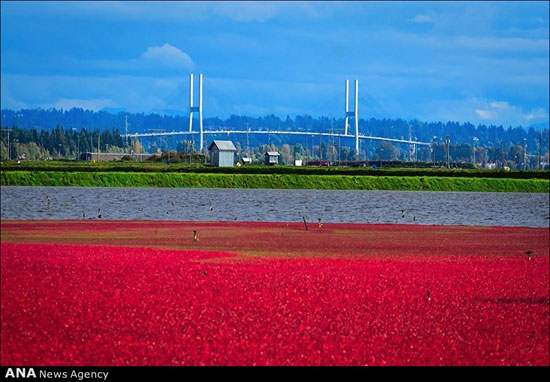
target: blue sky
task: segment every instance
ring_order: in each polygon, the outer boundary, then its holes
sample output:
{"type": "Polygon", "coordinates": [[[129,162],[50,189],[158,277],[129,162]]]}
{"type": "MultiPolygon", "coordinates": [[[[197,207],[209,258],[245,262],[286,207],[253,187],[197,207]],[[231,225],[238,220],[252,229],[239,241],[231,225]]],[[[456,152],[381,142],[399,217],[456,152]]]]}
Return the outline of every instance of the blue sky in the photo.
{"type": "Polygon", "coordinates": [[[273,113],[282,117],[307,114],[342,117],[344,113],[344,79],[359,80],[359,112],[361,118],[397,117],[427,121],[449,121],[526,126],[549,121],[549,2],[91,2],[1,2],[1,107],[13,109],[43,107],[124,110],[135,112],[185,113],[189,103],[189,73],[204,73],[204,116],[226,117],[231,114],[261,116],[273,113]]]}

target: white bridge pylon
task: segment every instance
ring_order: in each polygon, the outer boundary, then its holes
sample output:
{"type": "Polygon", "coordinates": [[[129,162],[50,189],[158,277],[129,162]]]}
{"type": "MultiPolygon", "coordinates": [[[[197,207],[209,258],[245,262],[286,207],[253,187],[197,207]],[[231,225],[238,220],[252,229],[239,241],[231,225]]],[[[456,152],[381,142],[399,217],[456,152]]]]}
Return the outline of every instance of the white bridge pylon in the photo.
{"type": "Polygon", "coordinates": [[[406,144],[431,146],[431,143],[409,140],[360,135],[358,125],[359,120],[358,113],[358,80],[355,80],[355,107],[353,111],[349,111],[349,79],[345,83],[345,125],[344,134],[336,133],[321,133],[300,131],[270,130],[237,130],[222,127],[215,130],[203,130],[203,73],[199,74],[199,106],[194,106],[193,94],[194,92],[194,76],[191,72],[190,78],[189,117],[189,131],[176,131],[168,132],[124,134],[123,137],[129,136],[134,138],[164,136],[185,135],[189,135],[200,134],[199,148],[202,153],[204,146],[204,135],[207,134],[213,135],[222,134],[232,135],[230,134],[268,134],[291,135],[300,135],[316,137],[323,136],[346,138],[355,138],[355,148],[356,158],[359,158],[359,139],[375,140],[406,144]],[[193,112],[199,112],[199,131],[193,131],[193,112]],[[349,120],[350,116],[354,119],[355,129],[355,135],[348,134],[349,120]]]}
{"type": "Polygon", "coordinates": [[[194,75],[192,72],[190,75],[190,91],[189,102],[190,100],[189,109],[189,132],[192,132],[193,112],[197,111],[199,114],[199,121],[200,141],[199,145],[201,152],[203,148],[203,100],[203,73],[199,74],[199,107],[193,107],[194,75]]]}
{"type": "Polygon", "coordinates": [[[358,113],[358,80],[355,80],[355,107],[353,111],[349,111],[349,80],[345,80],[345,127],[344,134],[348,136],[349,118],[350,116],[354,118],[355,128],[355,148],[356,158],[360,157],[359,156],[359,133],[358,124],[359,120],[358,113]]]}

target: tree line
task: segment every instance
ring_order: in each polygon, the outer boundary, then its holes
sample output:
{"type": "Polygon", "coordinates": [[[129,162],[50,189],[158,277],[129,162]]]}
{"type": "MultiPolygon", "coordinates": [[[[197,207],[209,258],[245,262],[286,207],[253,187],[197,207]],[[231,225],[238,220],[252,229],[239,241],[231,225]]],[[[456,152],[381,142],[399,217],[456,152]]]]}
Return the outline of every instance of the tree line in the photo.
{"type": "MultiPolygon", "coordinates": [[[[305,161],[330,161],[335,164],[342,161],[406,161],[443,163],[447,161],[447,151],[451,162],[477,163],[485,167],[489,164],[494,164],[498,167],[508,166],[515,169],[538,168],[538,157],[525,152],[526,145],[501,144],[488,147],[479,144],[475,146],[468,143],[456,143],[447,145],[441,142],[435,142],[429,146],[413,146],[406,144],[395,144],[385,141],[378,142],[362,140],[358,157],[351,145],[325,137],[324,141],[316,136],[306,137],[304,142],[287,142],[293,137],[283,136],[273,136],[280,142],[251,145],[241,139],[234,139],[237,150],[237,160],[250,156],[255,162],[261,162],[266,151],[279,151],[282,164],[292,164],[297,159],[305,161]]],[[[23,129],[15,126],[6,131],[2,131],[1,158],[38,160],[43,159],[77,159],[81,153],[88,152],[114,152],[120,153],[145,152],[161,154],[173,151],[182,154],[200,155],[193,140],[154,137],[140,141],[130,137],[126,140],[118,129],[92,130],[72,128],[67,129],[57,125],[52,131],[37,128],[23,129]]],[[[542,161],[548,163],[548,153],[542,151],[542,161]]],[[[215,138],[226,139],[226,137],[215,137],[211,136],[207,139],[206,146],[215,138]]],[[[167,156],[159,155],[161,159],[167,156]]]]}
{"type": "Polygon", "coordinates": [[[129,151],[125,146],[125,142],[118,129],[106,129],[102,131],[96,129],[92,130],[72,128],[67,129],[57,125],[53,130],[37,129],[38,128],[23,129],[15,126],[10,128],[3,128],[1,146],[1,158],[38,160],[43,159],[77,159],[80,153],[87,152],[97,151],[99,142],[99,148],[101,152],[112,151],[110,152],[129,151]]]}
{"type": "MultiPolygon", "coordinates": [[[[445,162],[447,158],[445,139],[449,139],[449,160],[456,162],[496,163],[500,166],[507,165],[513,168],[536,168],[539,151],[542,156],[542,161],[547,162],[549,139],[548,129],[543,132],[530,128],[474,125],[470,123],[405,121],[401,119],[360,119],[359,124],[360,133],[364,135],[408,140],[410,131],[412,140],[431,142],[431,146],[418,146],[411,149],[410,145],[362,140],[358,158],[353,149],[353,139],[322,137],[314,134],[321,132],[342,133],[344,120],[325,117],[298,116],[282,120],[276,116],[254,117],[233,115],[226,119],[206,118],[205,125],[207,130],[223,127],[244,130],[296,130],[312,132],[312,136],[268,135],[241,134],[230,137],[238,149],[237,158],[251,156],[260,162],[267,149],[280,151],[282,162],[291,164],[294,159],[343,161],[368,160],[399,160],[445,162]]],[[[52,109],[33,109],[17,111],[2,110],[2,127],[1,158],[52,159],[76,159],[80,153],[97,151],[99,145],[100,152],[165,152],[173,150],[180,152],[197,154],[197,144],[191,139],[179,137],[155,137],[136,141],[131,137],[127,140],[122,136],[126,117],[129,123],[129,133],[150,132],[149,128],[163,128],[167,131],[187,130],[188,120],[185,116],[163,116],[154,114],[124,113],[115,114],[78,109],[64,111],[52,109]]],[[[227,139],[227,137],[207,135],[206,147],[213,139],[227,139]]]]}
{"type": "MultiPolygon", "coordinates": [[[[532,127],[526,128],[520,126],[508,127],[480,124],[475,127],[472,123],[446,122],[424,122],[416,120],[408,121],[401,119],[372,119],[359,119],[359,132],[364,135],[400,139],[408,139],[410,130],[412,139],[424,142],[443,142],[447,135],[452,143],[466,143],[473,144],[473,139],[477,139],[477,144],[488,147],[519,145],[526,146],[527,152],[535,154],[538,150],[538,129],[532,127]]],[[[53,130],[60,126],[71,128],[103,131],[115,128],[124,131],[127,121],[129,134],[149,132],[153,129],[163,129],[167,131],[182,131],[188,128],[188,117],[184,115],[180,116],[122,112],[115,114],[104,111],[94,111],[74,108],[69,110],[49,109],[25,109],[17,111],[6,109],[1,110],[1,124],[2,128],[17,126],[23,129],[53,130]]],[[[256,117],[232,115],[225,119],[214,117],[204,119],[205,129],[214,129],[222,127],[245,130],[293,130],[317,132],[330,132],[339,133],[343,132],[344,118],[314,117],[307,115],[299,115],[293,118],[287,116],[283,119],[272,114],[262,117],[256,117]]],[[[255,147],[265,142],[263,137],[249,136],[249,144],[255,147]]],[[[546,126],[543,141],[543,151],[548,151],[548,129],[546,126]]],[[[266,143],[281,144],[280,137],[272,136],[272,142],[266,143]]],[[[283,137],[287,143],[306,143],[288,141],[287,137],[283,137]]]]}

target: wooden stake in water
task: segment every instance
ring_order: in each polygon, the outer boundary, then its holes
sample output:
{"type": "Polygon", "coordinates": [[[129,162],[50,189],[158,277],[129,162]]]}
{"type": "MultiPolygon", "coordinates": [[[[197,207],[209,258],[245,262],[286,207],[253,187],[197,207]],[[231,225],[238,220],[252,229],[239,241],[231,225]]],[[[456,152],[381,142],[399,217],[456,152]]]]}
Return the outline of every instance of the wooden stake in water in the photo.
{"type": "Polygon", "coordinates": [[[304,227],[305,225],[305,230],[308,231],[308,228],[307,223],[305,217],[303,217],[304,227]]]}

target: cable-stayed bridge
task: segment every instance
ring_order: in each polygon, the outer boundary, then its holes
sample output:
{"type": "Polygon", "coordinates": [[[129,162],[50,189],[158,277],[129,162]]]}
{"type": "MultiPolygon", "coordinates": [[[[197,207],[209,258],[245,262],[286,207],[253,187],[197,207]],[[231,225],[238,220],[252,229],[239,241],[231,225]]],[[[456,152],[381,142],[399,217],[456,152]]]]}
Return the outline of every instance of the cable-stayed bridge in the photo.
{"type": "Polygon", "coordinates": [[[146,133],[123,134],[124,137],[133,137],[137,138],[148,137],[157,137],[181,135],[199,135],[199,150],[202,151],[204,147],[204,135],[211,135],[253,134],[284,135],[296,135],[316,137],[347,138],[353,138],[355,141],[355,148],[356,158],[359,154],[359,140],[375,140],[406,144],[411,145],[413,152],[417,145],[431,146],[431,143],[413,140],[411,134],[409,134],[409,139],[400,139],[372,136],[363,135],[359,133],[359,116],[358,112],[359,104],[359,87],[358,80],[355,80],[355,104],[354,110],[350,110],[349,103],[349,80],[345,80],[345,120],[344,133],[300,131],[278,130],[262,130],[254,129],[238,130],[233,128],[217,127],[210,130],[205,130],[203,126],[203,75],[199,74],[199,95],[198,106],[194,106],[194,76],[191,72],[190,76],[189,103],[189,129],[185,131],[152,132],[146,133]],[[198,113],[199,131],[193,131],[193,113],[198,113]],[[351,127],[349,123],[349,119],[353,119],[355,134],[350,134],[348,130],[351,127]]]}
{"type": "MultiPolygon", "coordinates": [[[[351,134],[304,131],[274,130],[236,130],[232,128],[218,128],[211,130],[204,130],[203,135],[221,135],[225,134],[229,135],[234,134],[265,134],[298,135],[316,137],[323,136],[339,138],[356,138],[356,136],[351,134]]],[[[143,133],[129,134],[129,136],[140,137],[154,137],[163,136],[186,135],[197,135],[201,133],[198,131],[175,131],[171,132],[167,132],[157,133],[159,132],[143,133]]],[[[411,140],[379,137],[363,135],[359,134],[358,139],[364,139],[386,141],[397,143],[423,145],[429,146],[432,144],[424,142],[411,140]]]]}

